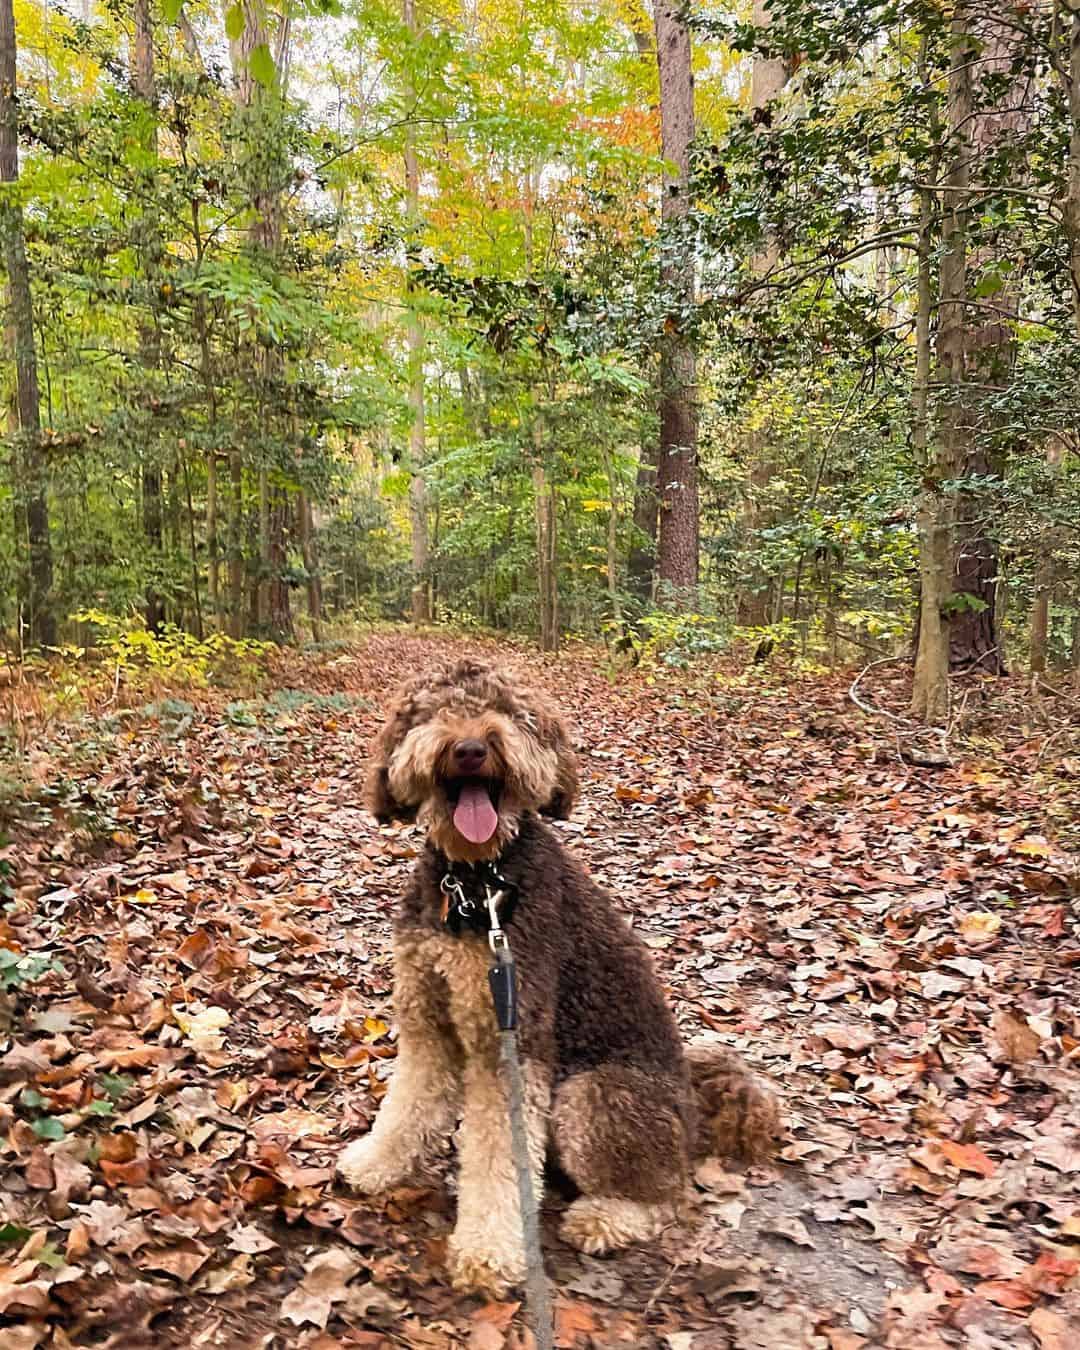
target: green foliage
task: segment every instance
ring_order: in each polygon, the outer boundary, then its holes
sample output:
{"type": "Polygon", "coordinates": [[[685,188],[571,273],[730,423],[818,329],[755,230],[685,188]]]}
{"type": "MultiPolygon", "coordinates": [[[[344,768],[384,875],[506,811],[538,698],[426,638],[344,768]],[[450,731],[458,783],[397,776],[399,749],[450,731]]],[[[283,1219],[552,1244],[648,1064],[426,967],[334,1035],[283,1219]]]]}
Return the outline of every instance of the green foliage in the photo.
{"type": "MultiPolygon", "coordinates": [[[[19,0],[21,178],[38,342],[55,613],[68,621],[54,707],[78,707],[101,654],[133,686],[254,683],[266,666],[265,640],[320,638],[328,625],[402,618],[420,584],[440,621],[537,632],[536,482],[555,500],[559,610],[566,631],[592,637],[647,616],[639,638],[648,660],[677,662],[717,650],[739,632],[774,630],[808,659],[899,650],[913,629],[919,560],[913,504],[923,482],[912,439],[918,185],[943,172],[948,11],[931,0],[771,0],[767,32],[746,21],[747,7],[694,6],[698,93],[692,212],[685,229],[700,293],[692,305],[670,279],[672,240],[657,233],[659,161],[656,62],[641,51],[624,4],[425,8],[412,33],[396,0],[188,9],[180,42],[181,0],[164,0],[154,18],[155,104],[137,96],[128,14],[105,6],[84,23],[35,0],[19,0]],[[702,620],[656,608],[631,561],[648,541],[634,521],[649,477],[638,468],[658,439],[659,338],[675,322],[696,341],[702,487],[702,620]],[[748,108],[752,61],[781,57],[793,79],[767,110],[748,108]],[[422,483],[430,551],[424,576],[413,573],[410,512],[422,483]],[[249,53],[230,75],[207,53],[249,53]],[[406,150],[418,165],[415,203],[405,178],[406,150]],[[412,422],[423,402],[423,450],[412,422]]],[[[1012,356],[979,403],[979,446],[989,466],[942,489],[992,523],[1009,645],[1019,646],[1045,559],[1053,571],[1051,654],[1067,661],[1080,597],[1077,341],[1061,216],[1070,126],[1051,62],[1050,6],[1019,6],[1006,32],[1028,105],[1011,142],[980,159],[981,194],[969,214],[970,296],[984,311],[1016,301],[1012,356]],[[1065,447],[1048,469],[1048,437],[1065,447]]],[[[23,656],[25,544],[15,527],[21,468],[9,437],[0,471],[0,626],[9,648],[23,656]]],[[[974,85],[980,111],[1007,93],[1009,75],[983,62],[974,85]]],[[[946,606],[956,621],[976,611],[959,593],[946,606]]],[[[943,214],[941,194],[932,200],[938,265],[943,214]]],[[[231,715],[240,725],[265,713],[238,701],[231,715]]]]}
{"type": "MultiPolygon", "coordinates": [[[[167,680],[170,684],[200,688],[212,684],[252,683],[263,673],[266,659],[273,649],[273,644],[253,639],[234,639],[223,633],[214,633],[201,640],[171,625],[164,625],[160,633],[150,632],[133,620],[122,620],[102,611],[86,610],[72,616],[74,621],[96,628],[99,648],[108,653],[118,673],[136,685],[145,677],[167,680]]],[[[67,649],[61,654],[76,660],[85,655],[84,649],[67,649]]]]}
{"type": "Polygon", "coordinates": [[[37,953],[24,954],[5,947],[0,947],[0,992],[8,993],[22,989],[35,983],[48,973],[64,974],[64,968],[50,956],[37,953]]]}

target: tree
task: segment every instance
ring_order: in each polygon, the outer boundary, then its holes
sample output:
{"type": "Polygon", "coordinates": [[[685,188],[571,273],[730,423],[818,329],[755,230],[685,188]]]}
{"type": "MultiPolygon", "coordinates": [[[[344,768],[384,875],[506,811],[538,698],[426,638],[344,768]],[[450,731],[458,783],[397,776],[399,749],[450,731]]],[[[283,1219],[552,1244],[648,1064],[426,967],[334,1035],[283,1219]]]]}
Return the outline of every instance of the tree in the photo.
{"type": "MultiPolygon", "coordinates": [[[[415,307],[415,293],[410,286],[406,301],[411,300],[407,321],[409,403],[411,415],[409,434],[409,466],[410,470],[409,509],[413,576],[411,599],[412,620],[420,625],[431,620],[430,588],[430,547],[427,516],[426,486],[424,477],[425,439],[424,334],[415,307]]],[[[406,226],[407,252],[413,252],[419,220],[419,173],[414,130],[411,126],[406,130],[405,152],[406,226]]],[[[418,31],[414,0],[403,0],[403,18],[411,40],[415,41],[418,31]]]]}
{"type": "MultiPolygon", "coordinates": [[[[291,20],[285,16],[278,17],[276,53],[270,53],[271,23],[265,0],[242,0],[241,20],[230,45],[246,157],[245,172],[250,187],[253,216],[249,234],[256,262],[277,269],[282,239],[282,193],[286,180],[282,148],[282,72],[287,66],[291,20]]],[[[292,620],[286,575],[288,524],[291,518],[287,487],[271,480],[270,447],[288,443],[293,423],[288,416],[284,358],[273,343],[260,343],[250,351],[255,410],[263,440],[257,474],[259,567],[252,591],[251,622],[278,640],[292,636],[292,620]]],[[[233,466],[234,512],[240,518],[242,480],[233,466]]],[[[233,604],[238,607],[242,599],[234,589],[233,604]]],[[[239,631],[240,617],[234,610],[235,631],[239,631]]]]}
{"type": "Polygon", "coordinates": [[[655,9],[656,49],[660,85],[661,149],[665,163],[661,185],[662,249],[661,276],[668,311],[661,348],[660,391],[660,425],[657,494],[659,501],[658,548],[658,577],[674,590],[691,591],[698,583],[700,521],[698,475],[696,357],[691,331],[694,301],[694,264],[690,212],[690,156],[694,133],[694,83],[689,25],[682,5],[671,0],[658,0],[655,9]]]}
{"type": "MultiPolygon", "coordinates": [[[[749,431],[746,448],[749,461],[742,526],[752,549],[761,521],[758,498],[767,485],[773,469],[767,453],[768,431],[765,425],[756,425],[749,431]]],[[[755,51],[752,62],[750,82],[750,110],[752,123],[760,127],[771,125],[773,118],[771,106],[782,91],[788,79],[788,64],[782,59],[755,51]]],[[[770,599],[768,583],[759,566],[753,566],[749,585],[740,588],[738,615],[740,623],[749,626],[762,626],[770,620],[770,599]]],[[[752,275],[766,277],[777,259],[778,252],[775,237],[767,236],[751,255],[749,266],[752,275]]],[[[770,11],[766,0],[754,0],[752,19],[754,27],[766,38],[770,22],[770,11]]]]}
{"type": "Polygon", "coordinates": [[[31,644],[52,645],[56,638],[56,620],[52,605],[53,570],[47,496],[47,472],[41,432],[38,373],[33,307],[22,208],[19,198],[17,40],[12,0],[0,0],[0,183],[7,185],[0,200],[0,232],[7,275],[10,338],[15,368],[17,429],[13,453],[17,555],[25,543],[29,562],[23,574],[22,616],[31,644]]]}
{"type": "MultiPolygon", "coordinates": [[[[132,88],[144,111],[140,146],[150,163],[156,162],[158,147],[158,115],[154,60],[154,33],[149,0],[134,0],[133,10],[134,32],[131,65],[132,88]]],[[[145,174],[146,197],[150,204],[139,221],[140,250],[148,313],[139,326],[139,349],[141,362],[147,372],[157,371],[160,360],[160,340],[156,323],[156,302],[162,246],[154,199],[153,170],[145,174]]],[[[153,441],[145,447],[142,475],[143,530],[153,558],[160,564],[163,541],[162,477],[158,446],[153,441]]],[[[153,580],[147,589],[144,612],[147,629],[160,632],[165,620],[165,602],[153,580]]]]}

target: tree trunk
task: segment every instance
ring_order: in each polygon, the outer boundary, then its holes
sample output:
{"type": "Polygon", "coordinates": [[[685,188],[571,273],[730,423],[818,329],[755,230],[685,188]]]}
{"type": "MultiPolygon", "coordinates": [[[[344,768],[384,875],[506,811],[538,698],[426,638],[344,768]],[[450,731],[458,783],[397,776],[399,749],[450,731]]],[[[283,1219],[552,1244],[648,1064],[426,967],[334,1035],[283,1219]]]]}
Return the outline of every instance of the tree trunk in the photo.
{"type": "MultiPolygon", "coordinates": [[[[915,520],[919,543],[919,599],[911,707],[914,715],[929,723],[945,723],[949,702],[949,635],[947,606],[951,590],[952,554],[952,505],[942,486],[950,474],[945,444],[931,439],[929,390],[932,358],[931,313],[933,302],[932,272],[934,245],[933,205],[929,189],[920,190],[920,213],[913,433],[915,457],[922,479],[915,520]]],[[[940,298],[937,355],[943,377],[948,377],[947,352],[956,341],[948,325],[958,321],[958,299],[964,297],[966,248],[963,218],[949,213],[945,225],[946,251],[939,268],[940,298]]],[[[964,45],[957,43],[954,35],[949,92],[950,126],[965,126],[964,45]]],[[[967,164],[963,145],[954,148],[948,182],[960,189],[966,184],[967,164]]],[[[924,36],[920,57],[920,73],[923,84],[927,82],[927,40],[924,36]]],[[[938,156],[932,158],[933,177],[936,181],[938,156]]],[[[955,206],[963,195],[959,191],[949,199],[955,206]]]]}
{"type": "Polygon", "coordinates": [[[238,639],[244,636],[244,602],[245,556],[243,530],[243,465],[241,453],[237,448],[229,451],[230,485],[228,540],[229,594],[229,632],[232,637],[238,639]]]}
{"type": "Polygon", "coordinates": [[[543,651],[558,651],[557,582],[556,565],[556,518],[554,489],[548,485],[545,470],[541,463],[535,463],[533,470],[533,478],[536,533],[537,578],[540,618],[540,642],[543,651]]]}
{"type": "Polygon", "coordinates": [[[284,487],[279,486],[273,489],[271,500],[270,542],[269,563],[270,569],[269,588],[269,609],[268,618],[270,634],[274,641],[279,643],[293,640],[295,636],[291,614],[289,586],[286,575],[288,560],[288,524],[290,513],[288,493],[284,487]]]}
{"type": "Polygon", "coordinates": [[[655,568],[658,518],[658,501],[656,487],[658,456],[658,445],[641,445],[635,488],[633,517],[634,535],[627,561],[627,578],[629,590],[646,606],[654,600],[653,585],[655,568]]]}
{"type": "MultiPolygon", "coordinates": [[[[408,319],[407,324],[409,403],[412,417],[409,438],[409,468],[410,472],[409,509],[412,566],[411,617],[415,624],[429,623],[431,618],[430,555],[426,485],[423,471],[426,455],[425,436],[424,337],[420,320],[414,308],[414,289],[410,278],[407,284],[408,319]]],[[[407,264],[411,273],[411,256],[416,246],[419,226],[419,173],[414,131],[411,126],[406,131],[405,147],[406,227],[408,235],[407,264]]],[[[403,0],[403,19],[410,34],[415,37],[418,32],[414,0],[403,0]]],[[[409,89],[410,102],[413,91],[409,89]]]]}
{"type": "Polygon", "coordinates": [[[302,490],[298,495],[297,507],[298,527],[302,558],[307,579],[306,583],[309,617],[314,642],[321,642],[322,602],[322,591],[313,536],[311,504],[307,492],[302,490]]]}
{"type": "Polygon", "coordinates": [[[207,520],[208,590],[210,607],[218,626],[221,626],[220,580],[219,567],[218,512],[217,501],[218,497],[217,476],[218,462],[216,452],[211,448],[206,457],[207,490],[206,505],[207,520]]]}
{"type": "Polygon", "coordinates": [[[1080,10],[1069,0],[1060,0],[1063,31],[1068,34],[1068,79],[1063,78],[1069,109],[1070,135],[1068,159],[1067,186],[1063,214],[1069,260],[1074,319],[1078,338],[1080,338],[1080,10]],[[1068,8],[1072,9],[1071,21],[1064,11],[1068,8]]]}
{"type": "Polygon", "coordinates": [[[684,8],[673,0],[658,0],[655,9],[656,49],[659,75],[662,153],[665,163],[662,184],[663,283],[670,309],[661,346],[660,375],[660,442],[657,488],[659,503],[658,550],[658,579],[677,592],[697,590],[700,530],[697,449],[696,364],[693,340],[684,325],[694,302],[694,263],[690,227],[690,151],[694,133],[694,98],[690,35],[684,8]]]}
{"type": "MultiPolygon", "coordinates": [[[[273,79],[265,84],[256,79],[252,64],[253,54],[260,49],[270,50],[270,22],[266,0],[243,0],[244,25],[238,37],[229,43],[238,103],[245,114],[248,144],[244,166],[255,216],[248,235],[254,251],[266,253],[276,265],[281,245],[282,217],[281,194],[285,181],[281,126],[282,78],[287,62],[289,18],[279,17],[273,79]]],[[[251,610],[256,624],[280,640],[292,635],[289,592],[284,574],[287,563],[287,489],[270,487],[270,465],[264,456],[258,472],[258,548],[260,564],[251,610]]],[[[252,381],[259,393],[261,423],[268,438],[281,429],[282,409],[276,405],[284,390],[284,361],[280,352],[272,347],[253,353],[252,381]]]]}
{"type": "MultiPolygon", "coordinates": [[[[746,445],[747,483],[742,510],[742,532],[748,542],[768,523],[758,506],[759,496],[771,478],[774,467],[769,454],[769,428],[761,425],[748,432],[746,445]]],[[[788,67],[784,60],[754,56],[751,74],[750,103],[752,119],[756,126],[768,126],[772,116],[769,106],[781,93],[789,77],[788,67]]],[[[761,627],[767,625],[774,600],[773,587],[764,571],[755,562],[748,584],[741,588],[736,603],[737,618],[740,625],[747,627],[761,627]]],[[[777,261],[777,246],[774,239],[768,238],[761,249],[748,260],[752,276],[765,276],[777,261]]],[[[752,21],[756,28],[766,30],[770,25],[770,14],[765,0],[753,0],[752,21]]]]}
{"type": "MultiPolygon", "coordinates": [[[[159,225],[152,201],[152,190],[146,193],[149,203],[137,223],[138,250],[146,289],[148,311],[139,322],[138,341],[140,363],[145,371],[156,371],[160,364],[160,344],[155,311],[162,250],[159,225]]],[[[150,0],[133,0],[134,40],[132,50],[131,83],[136,98],[144,105],[145,113],[140,148],[151,159],[157,155],[157,99],[150,0]]],[[[142,453],[141,483],[143,504],[143,531],[149,550],[152,571],[160,572],[163,555],[163,520],[162,479],[157,435],[148,435],[142,453]]],[[[165,602],[151,575],[146,588],[144,617],[147,630],[160,633],[166,618],[165,602]]],[[[143,174],[149,190],[153,187],[153,172],[143,174]]]]}
{"type": "MultiPolygon", "coordinates": [[[[972,165],[981,167],[1027,132],[1029,124],[1030,76],[1013,72],[1016,49],[1015,32],[996,12],[970,3],[957,13],[970,36],[968,50],[979,59],[967,73],[971,132],[964,131],[972,165]],[[990,106],[978,108],[975,83],[991,77],[1003,81],[990,106]]],[[[987,523],[989,505],[979,493],[967,492],[957,496],[954,592],[971,599],[953,613],[950,638],[950,663],[954,670],[978,669],[991,674],[1006,673],[997,631],[998,543],[987,523]]],[[[983,389],[1009,383],[1015,360],[1014,320],[1020,304],[1017,287],[1006,285],[993,295],[993,315],[969,305],[962,311],[966,346],[965,376],[971,387],[961,394],[961,405],[970,409],[964,446],[957,444],[959,474],[966,476],[985,476],[1001,470],[1002,451],[987,449],[997,428],[983,389]]],[[[976,253],[969,262],[969,277],[996,258],[976,253]]]]}
{"type": "MultiPolygon", "coordinates": [[[[56,643],[56,621],[52,606],[53,567],[47,503],[47,469],[41,434],[38,376],[32,299],[21,204],[13,191],[0,199],[0,235],[8,281],[9,327],[16,378],[16,407],[18,430],[13,449],[13,473],[16,503],[16,520],[26,537],[16,539],[16,558],[28,551],[28,567],[20,573],[20,607],[30,644],[50,646],[56,643]]],[[[0,183],[11,184],[18,182],[17,50],[13,0],[0,0],[0,183]]]]}

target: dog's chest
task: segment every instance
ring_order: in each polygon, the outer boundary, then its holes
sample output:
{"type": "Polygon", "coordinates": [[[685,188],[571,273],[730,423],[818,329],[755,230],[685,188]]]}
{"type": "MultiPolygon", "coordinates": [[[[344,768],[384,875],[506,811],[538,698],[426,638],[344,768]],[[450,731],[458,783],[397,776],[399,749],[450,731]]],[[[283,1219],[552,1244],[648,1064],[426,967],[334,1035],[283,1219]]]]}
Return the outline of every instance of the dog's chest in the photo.
{"type": "Polygon", "coordinates": [[[454,936],[447,933],[415,930],[398,937],[396,960],[408,960],[414,978],[429,981],[429,993],[449,1021],[467,1054],[492,1050],[496,1043],[496,1026],[488,976],[492,958],[485,940],[469,935],[454,936]]]}

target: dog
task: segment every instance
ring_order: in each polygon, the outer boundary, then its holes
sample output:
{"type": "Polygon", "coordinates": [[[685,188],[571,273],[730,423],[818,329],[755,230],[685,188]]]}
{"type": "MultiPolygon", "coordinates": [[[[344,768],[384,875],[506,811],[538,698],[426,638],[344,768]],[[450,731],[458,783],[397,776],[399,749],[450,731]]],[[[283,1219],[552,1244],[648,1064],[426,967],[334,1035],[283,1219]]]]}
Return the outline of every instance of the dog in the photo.
{"type": "Polygon", "coordinates": [[[511,943],[519,975],[519,1041],[525,1087],[526,1130],[535,1192],[539,1195],[548,1153],[579,1193],[562,1218],[561,1237],[585,1253],[600,1254],[652,1239],[677,1217],[695,1159],[710,1151],[754,1159],[767,1152],[779,1129],[775,1100],[731,1051],[684,1047],[645,946],[543,817],[568,817],[578,792],[578,767],[566,724],[546,698],[508,673],[476,660],[459,660],[415,677],[399,692],[375,746],[366,784],[366,801],[378,821],[418,820],[428,840],[396,916],[393,945],[398,1058],[386,1097],[369,1134],[343,1149],[337,1173],[357,1193],[376,1194],[402,1183],[438,1149],[460,1119],[458,1213],[447,1256],[452,1283],[457,1289],[500,1297],[524,1278],[524,1254],[506,1101],[497,1069],[497,1028],[488,981],[486,888],[505,892],[499,920],[511,943]]]}

